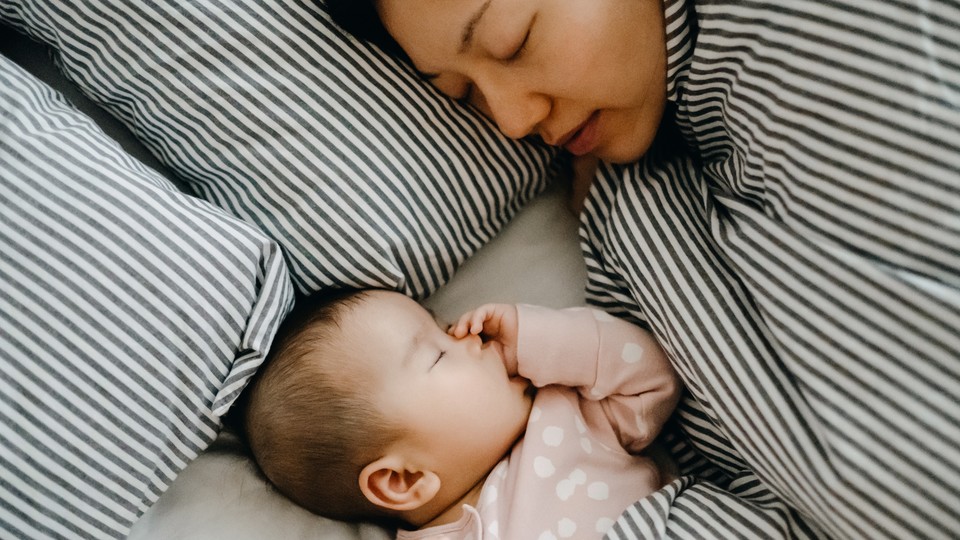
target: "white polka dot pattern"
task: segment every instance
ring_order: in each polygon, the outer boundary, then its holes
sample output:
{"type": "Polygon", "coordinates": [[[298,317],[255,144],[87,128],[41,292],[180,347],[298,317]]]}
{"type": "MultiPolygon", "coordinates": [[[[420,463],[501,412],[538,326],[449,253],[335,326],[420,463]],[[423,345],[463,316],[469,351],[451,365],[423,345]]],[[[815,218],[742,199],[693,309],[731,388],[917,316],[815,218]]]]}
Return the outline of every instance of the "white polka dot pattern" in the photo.
{"type": "Polygon", "coordinates": [[[607,517],[603,517],[598,519],[595,525],[595,531],[601,534],[605,534],[614,524],[614,520],[607,517]]]}
{"type": "Polygon", "coordinates": [[[592,453],[592,444],[589,438],[584,437],[580,439],[581,447],[585,453],[590,454],[592,453]]]}
{"type": "Polygon", "coordinates": [[[563,501],[567,501],[573,496],[576,486],[570,479],[564,479],[559,482],[556,487],[556,492],[559,499],[563,501]]]}
{"type": "Polygon", "coordinates": [[[564,431],[562,428],[555,426],[549,426],[543,432],[543,440],[546,445],[552,447],[558,447],[562,443],[564,436],[564,431]]]}
{"type": "Polygon", "coordinates": [[[638,344],[634,343],[628,343],[624,345],[621,357],[624,362],[632,364],[638,362],[642,359],[644,348],[638,344]]]}
{"type": "Polygon", "coordinates": [[[609,486],[604,482],[598,481],[590,484],[587,489],[587,493],[590,498],[595,500],[602,501],[607,500],[609,496],[609,486]]]}
{"type": "Polygon", "coordinates": [[[560,481],[557,485],[556,489],[557,495],[561,500],[565,501],[574,495],[577,486],[584,484],[586,481],[586,474],[580,469],[576,469],[570,473],[568,478],[560,481]]]}
{"type": "Polygon", "coordinates": [[[555,472],[555,467],[550,459],[539,455],[533,462],[536,475],[541,478],[550,478],[555,472]]]}
{"type": "Polygon", "coordinates": [[[564,518],[559,521],[557,526],[558,534],[560,538],[571,538],[575,533],[577,529],[577,526],[575,522],[568,518],[564,518]]]}
{"type": "Polygon", "coordinates": [[[573,418],[578,433],[583,434],[587,431],[586,427],[581,416],[576,414],[573,418]]]}

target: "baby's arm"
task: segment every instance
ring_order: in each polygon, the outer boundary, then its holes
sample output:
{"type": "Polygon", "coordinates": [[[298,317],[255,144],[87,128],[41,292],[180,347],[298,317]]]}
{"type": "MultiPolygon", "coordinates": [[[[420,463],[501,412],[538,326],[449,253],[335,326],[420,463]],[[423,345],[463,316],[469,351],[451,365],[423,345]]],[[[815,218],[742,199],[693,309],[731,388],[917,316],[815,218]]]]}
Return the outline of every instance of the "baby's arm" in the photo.
{"type": "Polygon", "coordinates": [[[622,446],[628,451],[639,452],[654,440],[679,400],[681,384],[663,350],[648,331],[602,312],[585,308],[558,310],[526,305],[487,304],[465,314],[449,329],[450,335],[460,338],[472,333],[500,343],[508,373],[529,379],[537,388],[555,384],[576,388],[584,400],[599,401],[622,446]]]}
{"type": "Polygon", "coordinates": [[[650,332],[602,312],[583,308],[555,310],[531,306],[518,306],[519,323],[517,357],[519,374],[540,387],[553,384],[575,387],[583,398],[590,401],[599,401],[621,444],[627,451],[638,452],[653,441],[676,406],[681,392],[681,384],[664,352],[650,332]]]}

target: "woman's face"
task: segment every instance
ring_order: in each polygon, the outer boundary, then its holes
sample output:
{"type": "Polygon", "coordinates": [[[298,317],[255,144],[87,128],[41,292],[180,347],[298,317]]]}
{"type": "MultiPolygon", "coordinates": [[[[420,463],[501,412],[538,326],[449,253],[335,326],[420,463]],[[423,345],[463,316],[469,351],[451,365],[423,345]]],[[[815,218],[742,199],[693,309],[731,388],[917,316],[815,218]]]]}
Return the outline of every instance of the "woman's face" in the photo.
{"type": "Polygon", "coordinates": [[[590,155],[612,162],[630,162],[640,157],[650,146],[662,116],[666,95],[666,58],[662,0],[378,0],[378,9],[385,26],[409,56],[417,69],[445,94],[472,104],[497,123],[504,135],[515,138],[538,134],[547,144],[562,146],[575,155],[590,155]]]}

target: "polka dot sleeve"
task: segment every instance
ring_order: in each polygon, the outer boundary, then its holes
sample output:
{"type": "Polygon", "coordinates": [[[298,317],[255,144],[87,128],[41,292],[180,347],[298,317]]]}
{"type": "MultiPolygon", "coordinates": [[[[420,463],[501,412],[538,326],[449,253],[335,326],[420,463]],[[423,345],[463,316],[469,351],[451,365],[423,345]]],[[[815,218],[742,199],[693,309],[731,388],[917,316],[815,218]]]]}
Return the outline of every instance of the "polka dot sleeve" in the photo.
{"type": "Polygon", "coordinates": [[[519,306],[518,366],[520,374],[529,379],[538,387],[554,384],[575,387],[583,399],[600,402],[607,420],[614,429],[621,444],[627,451],[636,452],[648,445],[656,436],[678,402],[681,389],[679,380],[663,350],[648,331],[600,311],[584,308],[557,310],[531,306],[519,306]]]}

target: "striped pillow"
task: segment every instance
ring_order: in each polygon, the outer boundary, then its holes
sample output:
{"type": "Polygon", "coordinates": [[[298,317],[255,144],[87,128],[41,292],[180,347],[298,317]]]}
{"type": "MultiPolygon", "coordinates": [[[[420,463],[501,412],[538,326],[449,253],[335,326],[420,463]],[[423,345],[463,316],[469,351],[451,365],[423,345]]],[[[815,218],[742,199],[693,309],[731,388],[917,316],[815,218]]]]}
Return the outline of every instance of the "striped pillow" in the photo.
{"type": "Polygon", "coordinates": [[[180,471],[215,439],[220,418],[258,366],[293,295],[279,247],[259,231],[206,202],[179,193],[169,182],[134,160],[58,94],[0,56],[0,404],[0,538],[123,538],[134,522],[170,484],[180,471]]]}
{"type": "Polygon", "coordinates": [[[283,244],[296,288],[305,293],[329,286],[381,286],[423,296],[446,281],[459,263],[492,237],[523,203],[544,187],[555,153],[545,147],[507,140],[489,122],[442,97],[409,70],[373,48],[346,37],[332,24],[316,0],[196,0],[48,2],[36,0],[13,0],[0,5],[0,18],[55,48],[61,68],[89,96],[127,124],[160,159],[205,198],[254,223],[283,244]]]}

